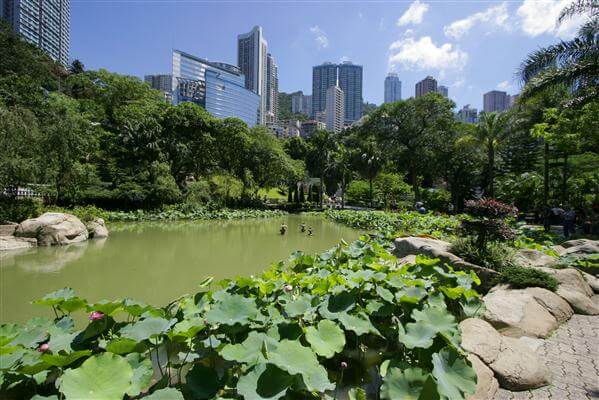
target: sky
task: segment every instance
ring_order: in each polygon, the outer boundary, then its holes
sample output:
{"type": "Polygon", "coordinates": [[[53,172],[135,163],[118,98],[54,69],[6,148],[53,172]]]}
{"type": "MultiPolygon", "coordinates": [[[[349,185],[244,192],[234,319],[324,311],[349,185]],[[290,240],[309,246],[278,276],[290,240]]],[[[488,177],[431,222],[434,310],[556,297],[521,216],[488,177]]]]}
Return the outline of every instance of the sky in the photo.
{"type": "Polygon", "coordinates": [[[572,37],[583,20],[578,18],[557,26],[555,21],[560,10],[572,0],[457,1],[453,0],[417,0],[413,1],[367,0],[288,1],[282,0],[243,1],[169,0],[71,0],[71,58],[81,60],[88,69],[104,68],[114,72],[142,77],[146,74],[171,73],[173,48],[212,60],[236,64],[237,35],[250,31],[255,24],[262,26],[269,50],[278,64],[280,92],[311,91],[312,67],[327,61],[336,62],[347,60],[363,66],[363,101],[379,104],[383,102],[385,76],[389,72],[397,72],[402,83],[402,99],[414,96],[415,83],[430,74],[449,89],[449,97],[461,108],[465,103],[481,109],[483,93],[495,89],[514,94],[521,89],[516,75],[518,67],[526,55],[538,48],[572,37]]]}

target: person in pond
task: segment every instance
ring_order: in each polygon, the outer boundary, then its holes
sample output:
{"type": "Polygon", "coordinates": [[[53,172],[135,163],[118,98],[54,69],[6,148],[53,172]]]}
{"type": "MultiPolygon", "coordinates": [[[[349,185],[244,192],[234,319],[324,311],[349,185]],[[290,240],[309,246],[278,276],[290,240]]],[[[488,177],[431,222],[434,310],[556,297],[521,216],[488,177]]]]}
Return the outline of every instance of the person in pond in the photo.
{"type": "Polygon", "coordinates": [[[285,224],[281,224],[280,230],[280,234],[283,235],[285,235],[287,230],[287,225],[285,224]]]}
{"type": "Polygon", "coordinates": [[[301,233],[305,233],[306,231],[306,225],[303,221],[301,225],[300,224],[300,229],[301,233]]]}
{"type": "Polygon", "coordinates": [[[313,236],[313,231],[312,227],[309,227],[308,230],[308,236],[313,236]]]}

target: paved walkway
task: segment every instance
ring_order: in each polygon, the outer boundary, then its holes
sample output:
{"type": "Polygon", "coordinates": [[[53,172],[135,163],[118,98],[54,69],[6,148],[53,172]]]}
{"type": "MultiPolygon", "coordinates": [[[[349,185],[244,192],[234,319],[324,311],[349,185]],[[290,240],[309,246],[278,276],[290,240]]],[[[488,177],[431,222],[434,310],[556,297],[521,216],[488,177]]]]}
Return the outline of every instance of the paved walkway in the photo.
{"type": "Polygon", "coordinates": [[[538,348],[537,352],[546,362],[548,367],[553,374],[552,385],[537,390],[521,392],[512,392],[500,389],[493,400],[518,400],[522,399],[537,400],[580,400],[599,399],[599,316],[592,316],[574,315],[567,323],[559,327],[557,331],[538,348]]]}

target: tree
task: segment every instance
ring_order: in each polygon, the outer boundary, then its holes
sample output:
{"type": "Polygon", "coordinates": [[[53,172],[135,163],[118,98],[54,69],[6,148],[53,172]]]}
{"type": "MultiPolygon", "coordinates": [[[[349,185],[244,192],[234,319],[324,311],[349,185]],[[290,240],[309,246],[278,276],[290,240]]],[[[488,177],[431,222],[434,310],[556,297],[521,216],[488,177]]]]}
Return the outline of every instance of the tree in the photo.
{"type": "Polygon", "coordinates": [[[599,95],[599,24],[599,8],[596,1],[588,0],[578,0],[563,10],[558,19],[559,24],[575,15],[588,14],[590,19],[580,28],[576,37],[535,51],[529,55],[521,65],[519,73],[522,80],[526,84],[520,96],[525,99],[549,87],[559,85],[565,85],[573,89],[573,99],[568,103],[572,104],[585,103],[599,95]]]}
{"type": "Polygon", "coordinates": [[[79,74],[84,72],[85,70],[84,64],[79,60],[77,59],[75,59],[71,64],[69,67],[69,73],[72,74],[79,74]]]}
{"type": "Polygon", "coordinates": [[[370,137],[361,143],[359,150],[360,164],[361,168],[360,168],[362,176],[368,180],[369,184],[369,191],[370,207],[373,207],[374,194],[373,185],[374,180],[383,168],[385,163],[381,150],[373,137],[370,137]]]}
{"type": "Polygon", "coordinates": [[[494,184],[496,164],[496,157],[497,149],[503,142],[507,135],[508,129],[508,114],[504,113],[483,113],[480,121],[474,133],[474,138],[485,150],[487,160],[485,186],[487,190],[487,196],[494,197],[494,184]]]}
{"type": "Polygon", "coordinates": [[[320,205],[323,206],[324,183],[325,173],[329,170],[328,166],[331,162],[331,154],[334,150],[336,145],[336,140],[334,136],[331,132],[319,130],[314,133],[308,140],[308,151],[306,157],[306,164],[311,174],[320,178],[320,205]]]}

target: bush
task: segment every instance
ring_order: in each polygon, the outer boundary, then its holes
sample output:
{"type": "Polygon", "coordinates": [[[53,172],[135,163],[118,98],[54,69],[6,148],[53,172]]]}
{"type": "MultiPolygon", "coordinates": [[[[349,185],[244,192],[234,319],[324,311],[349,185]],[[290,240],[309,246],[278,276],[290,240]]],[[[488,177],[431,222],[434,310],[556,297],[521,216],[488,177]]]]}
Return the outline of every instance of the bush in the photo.
{"type": "Polygon", "coordinates": [[[449,205],[451,201],[451,194],[449,191],[442,189],[422,189],[422,199],[427,209],[437,211],[447,212],[449,205]]]}
{"type": "Polygon", "coordinates": [[[353,180],[349,185],[347,189],[345,194],[347,199],[347,204],[358,205],[368,205],[370,201],[370,191],[369,182],[362,180],[353,180]]]}
{"type": "Polygon", "coordinates": [[[42,204],[41,200],[30,198],[17,199],[13,197],[4,196],[0,196],[0,223],[5,222],[20,222],[29,218],[37,217],[41,212],[42,204]]]}
{"type": "Polygon", "coordinates": [[[45,212],[55,212],[71,214],[77,217],[83,222],[89,222],[95,219],[100,218],[106,220],[108,220],[110,212],[92,205],[88,206],[77,206],[73,208],[51,207],[47,207],[43,209],[40,213],[45,212]]]}
{"type": "Polygon", "coordinates": [[[477,265],[497,271],[513,266],[513,260],[515,252],[512,248],[504,244],[496,242],[488,243],[484,251],[481,251],[477,246],[473,238],[458,238],[452,245],[452,252],[467,261],[477,265]]]}
{"type": "Polygon", "coordinates": [[[500,275],[497,280],[497,283],[502,283],[509,284],[512,288],[519,289],[524,289],[530,287],[539,287],[554,291],[556,290],[558,284],[557,280],[547,273],[538,269],[521,267],[522,266],[510,266],[501,270],[500,275]]]}
{"type": "Polygon", "coordinates": [[[193,182],[187,185],[187,190],[185,196],[185,203],[193,205],[201,205],[209,203],[211,199],[210,183],[205,180],[198,180],[200,181],[193,182]]]}

